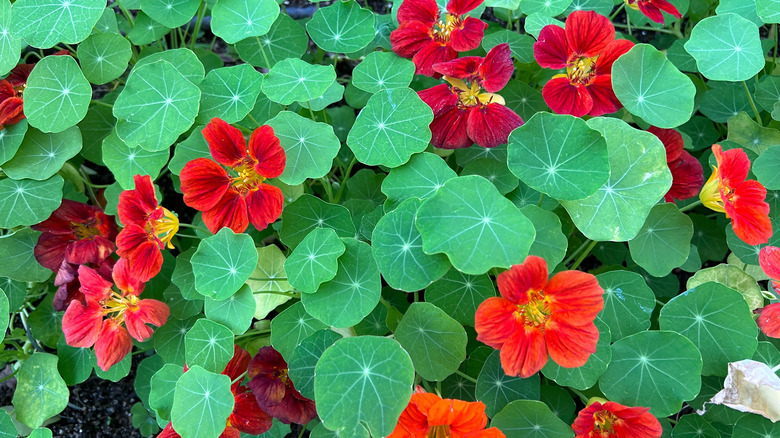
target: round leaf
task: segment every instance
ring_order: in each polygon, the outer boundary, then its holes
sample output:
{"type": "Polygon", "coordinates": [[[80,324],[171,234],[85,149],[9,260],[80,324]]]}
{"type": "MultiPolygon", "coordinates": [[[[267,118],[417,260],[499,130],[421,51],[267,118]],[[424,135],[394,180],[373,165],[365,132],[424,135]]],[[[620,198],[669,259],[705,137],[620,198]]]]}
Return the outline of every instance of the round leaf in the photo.
{"type": "Polygon", "coordinates": [[[751,312],[756,309],[764,306],[764,299],[759,286],[754,278],[739,267],[727,264],[721,264],[708,268],[697,270],[694,275],[687,280],[686,288],[691,289],[708,282],[714,282],[722,284],[741,293],[748,305],[751,312]]]}
{"type": "MultiPolygon", "coordinates": [[[[9,278],[16,281],[25,282],[29,281],[42,282],[47,280],[51,276],[52,272],[39,264],[35,258],[33,250],[41,233],[28,228],[24,228],[0,237],[0,258],[3,262],[0,266],[0,276],[9,278]]],[[[56,209],[60,202],[58,200],[54,209],[56,209]]],[[[2,181],[0,181],[0,186],[2,186],[2,181]]]]}
{"type": "Polygon", "coordinates": [[[0,165],[5,163],[15,155],[22,143],[28,128],[27,120],[23,120],[18,123],[11,125],[6,125],[0,132],[0,165]]]}
{"type": "Polygon", "coordinates": [[[168,161],[169,152],[165,150],[152,152],[137,147],[131,148],[113,132],[103,140],[102,149],[102,155],[104,163],[114,175],[115,179],[123,189],[130,190],[134,188],[135,184],[133,179],[135,175],[148,175],[154,180],[168,161]]]}
{"type": "Polygon", "coordinates": [[[336,79],[335,69],[330,65],[313,65],[296,58],[290,58],[277,63],[272,67],[265,77],[262,84],[262,91],[270,100],[284,105],[288,105],[296,101],[307,101],[321,96],[336,79]]]}
{"type": "Polygon", "coordinates": [[[286,166],[279,179],[283,182],[290,185],[298,185],[310,178],[314,179],[322,177],[330,171],[333,160],[338,153],[341,143],[334,133],[332,126],[325,123],[316,122],[289,111],[283,111],[266,123],[273,128],[286,154],[286,166]]]}
{"type": "MultiPolygon", "coordinates": [[[[152,43],[164,37],[171,29],[153,20],[143,12],[139,12],[136,16],[132,30],[127,35],[128,39],[134,44],[139,45],[143,45],[152,43]]],[[[138,6],[140,9],[140,4],[138,6]]]]}
{"type": "Polygon", "coordinates": [[[690,39],[684,46],[696,61],[699,71],[710,80],[736,81],[745,81],[751,78],[764,68],[764,54],[761,44],[758,26],[752,22],[733,13],[728,13],[722,15],[712,16],[702,20],[694,26],[690,39]]]}
{"type": "Polygon", "coordinates": [[[318,330],[326,328],[326,325],[309,315],[302,304],[298,302],[284,310],[271,321],[271,333],[270,340],[272,345],[288,362],[292,360],[292,357],[296,348],[301,342],[318,330]]]}
{"type": "Polygon", "coordinates": [[[285,262],[285,270],[288,274],[288,282],[295,288],[305,293],[314,293],[322,283],[333,279],[337,272],[338,264],[337,260],[347,249],[334,230],[329,228],[314,228],[293,251],[285,262]]]}
{"type": "Polygon", "coordinates": [[[764,23],[780,23],[780,0],[756,0],[756,10],[757,14],[764,23]]]}
{"type": "Polygon", "coordinates": [[[207,297],[217,300],[226,299],[235,293],[251,275],[257,263],[258,257],[252,238],[247,234],[237,234],[228,228],[222,228],[216,235],[203,239],[198,246],[198,250],[193,255],[191,260],[195,281],[195,287],[198,292],[207,297]]]}
{"type": "Polygon", "coordinates": [[[41,426],[44,421],[60,413],[66,408],[69,398],[69,391],[57,368],[58,359],[55,355],[39,352],[34,354],[22,364],[16,375],[17,384],[13,397],[13,403],[16,413],[16,419],[25,425],[33,429],[41,426]]]}
{"type": "Polygon", "coordinates": [[[263,319],[275,308],[291,299],[291,295],[281,295],[277,292],[290,292],[292,288],[287,280],[287,275],[284,268],[285,258],[281,250],[275,245],[270,245],[257,249],[258,260],[257,265],[247,283],[253,291],[256,305],[254,318],[263,319]]]}
{"type": "Polygon", "coordinates": [[[325,51],[337,53],[349,53],[358,51],[368,45],[375,38],[374,15],[370,9],[361,7],[356,1],[337,1],[326,7],[318,9],[306,26],[308,33],[315,44],[325,51]]]}
{"type": "Polygon", "coordinates": [[[314,399],[314,389],[315,367],[321,356],[324,351],[338,340],[342,338],[342,336],[330,330],[319,330],[299,343],[301,344],[296,347],[288,366],[290,379],[294,382],[295,388],[305,397],[314,399]]]}
{"type": "Polygon", "coordinates": [[[642,276],[634,272],[618,270],[597,275],[597,279],[604,292],[604,307],[598,317],[609,327],[613,342],[630,335],[646,330],[650,327],[650,318],[655,305],[655,295],[645,282],[642,276]]]}
{"type": "Polygon", "coordinates": [[[243,334],[250,327],[255,311],[256,303],[251,288],[245,285],[235,294],[224,300],[220,301],[214,300],[210,298],[205,298],[204,309],[206,317],[231,329],[235,335],[243,334]]]}
{"type": "Polygon", "coordinates": [[[204,318],[198,320],[185,336],[185,356],[188,366],[198,365],[209,371],[216,373],[222,372],[226,365],[233,355],[233,332],[226,327],[220,324],[204,318]]]}
{"type": "Polygon", "coordinates": [[[280,61],[290,58],[299,58],[307,51],[309,39],[303,27],[286,14],[280,14],[271,26],[270,30],[263,37],[252,37],[241,40],[235,46],[238,53],[243,60],[256,67],[271,68],[280,61]]]}
{"type": "Polygon", "coordinates": [[[31,179],[40,181],[49,179],[61,170],[66,161],[78,154],[82,146],[82,136],[79,128],[74,126],[69,128],[62,132],[54,133],[44,133],[35,129],[30,129],[14,157],[3,165],[3,170],[11,179],[31,179]]]}
{"type": "Polygon", "coordinates": [[[43,181],[37,181],[29,179],[24,179],[16,181],[9,178],[0,181],[0,228],[13,228],[20,225],[31,225],[39,223],[48,218],[61,204],[64,181],[59,175],[55,175],[43,181]]]}
{"type": "Polygon", "coordinates": [[[536,231],[536,237],[528,253],[544,258],[548,266],[555,267],[564,259],[568,245],[568,241],[562,230],[562,225],[560,219],[556,214],[541,208],[535,205],[528,205],[519,209],[532,223],[536,231]]]}
{"type": "Polygon", "coordinates": [[[521,436],[529,438],[563,438],[574,437],[571,427],[556,416],[545,403],[533,400],[517,400],[508,404],[497,414],[492,419],[490,426],[498,428],[508,436],[521,436]]]}
{"type": "Polygon", "coordinates": [[[734,425],[732,438],[762,438],[778,436],[780,433],[780,424],[758,415],[743,415],[734,425]]]}
{"type": "Polygon", "coordinates": [[[435,305],[443,310],[449,315],[462,324],[474,326],[474,316],[477,308],[487,298],[495,296],[495,289],[492,281],[488,275],[473,276],[462,273],[452,268],[440,279],[431,284],[425,291],[425,300],[435,305]]]}
{"type": "Polygon", "coordinates": [[[70,56],[47,56],[35,65],[29,76],[24,93],[24,112],[30,125],[46,132],[60,132],[73,126],[84,118],[88,109],[92,93],[91,87],[75,60],[70,56]]]}
{"type": "Polygon", "coordinates": [[[173,363],[181,365],[185,364],[185,335],[195,324],[199,317],[195,317],[183,320],[179,320],[174,318],[169,319],[164,326],[156,330],[153,336],[153,342],[154,348],[160,356],[164,359],[166,363],[173,363]]]}
{"type": "Polygon", "coordinates": [[[752,170],[760,183],[770,190],[776,190],[780,189],[780,147],[770,147],[762,153],[753,163],[752,170]]]}
{"type": "Polygon", "coordinates": [[[522,10],[525,15],[538,14],[548,17],[554,17],[563,13],[568,7],[571,4],[572,0],[522,0],[522,10]]]}
{"type": "Polygon", "coordinates": [[[385,204],[385,211],[389,211],[395,208],[404,200],[412,197],[424,199],[433,194],[444,185],[447,180],[454,178],[458,175],[451,169],[441,157],[431,153],[424,152],[413,156],[407,163],[402,166],[392,169],[382,183],[381,190],[387,197],[385,204]]]}
{"type": "Polygon", "coordinates": [[[654,206],[636,237],[629,241],[629,249],[633,260],[651,275],[658,277],[662,277],[668,274],[675,268],[685,263],[689,255],[691,239],[693,234],[693,222],[673,204],[665,203],[654,206]]]}
{"type": "Polygon", "coordinates": [[[183,367],[175,364],[168,363],[163,365],[151,378],[150,385],[150,393],[149,398],[150,406],[157,414],[159,418],[166,420],[170,420],[174,394],[177,382],[184,372],[183,367]]]}
{"type": "Polygon", "coordinates": [[[12,8],[10,0],[2,0],[0,3],[0,75],[4,75],[17,65],[20,57],[22,46],[22,42],[19,38],[15,38],[12,34],[12,25],[13,21],[12,12],[12,8]]]}
{"type": "Polygon", "coordinates": [[[413,63],[409,60],[402,58],[391,52],[372,52],[362,61],[357,65],[353,71],[352,84],[356,87],[367,92],[374,94],[384,89],[401,88],[408,87],[414,77],[415,67],[413,63]]]}
{"type": "Polygon", "coordinates": [[[189,23],[195,13],[196,13],[201,2],[200,0],[140,0],[140,8],[155,21],[169,28],[175,28],[189,23]]]}
{"type": "Polygon", "coordinates": [[[64,336],[62,336],[57,343],[58,367],[58,371],[67,385],[75,385],[84,382],[91,374],[94,367],[92,363],[96,363],[95,355],[92,349],[71,347],[67,344],[64,336]]]}
{"type": "Polygon", "coordinates": [[[132,56],[131,45],[128,40],[117,33],[103,33],[90,36],[78,46],[77,53],[86,79],[93,84],[104,84],[121,76],[125,71],[132,56]]]}
{"type": "Polygon", "coordinates": [[[698,415],[691,414],[681,417],[672,431],[672,438],[720,438],[720,435],[714,427],[700,416],[698,415]]]}
{"type": "Polygon", "coordinates": [[[254,2],[248,2],[244,0],[220,0],[213,6],[211,27],[214,34],[218,36],[230,45],[249,37],[262,36],[269,32],[272,25],[279,15],[279,5],[274,0],[262,0],[254,2]]]}
{"type": "Polygon", "coordinates": [[[282,227],[279,233],[280,240],[287,246],[294,249],[313,229],[325,227],[334,229],[339,237],[355,237],[356,231],[348,209],[341,205],[331,204],[311,195],[305,194],[284,208],[282,215],[282,227]]]}
{"type": "Polygon", "coordinates": [[[205,67],[198,57],[193,51],[186,48],[180,48],[154,52],[142,58],[136,63],[134,68],[137,69],[145,65],[157,62],[162,60],[174,66],[181,75],[192,83],[197,85],[204,79],[205,71],[205,67]]]}
{"type": "Polygon", "coordinates": [[[60,42],[71,44],[79,43],[87,37],[100,18],[106,5],[92,0],[20,0],[13,3],[11,32],[15,38],[22,38],[31,46],[44,49],[49,48],[60,42]]]}
{"type": "Polygon", "coordinates": [[[520,34],[516,32],[508,30],[500,30],[487,34],[481,43],[483,50],[488,51],[499,44],[506,43],[509,45],[512,55],[521,63],[534,63],[533,46],[535,40],[528,35],[520,34]]]}
{"type": "Polygon", "coordinates": [[[520,399],[538,400],[540,396],[540,378],[538,373],[526,379],[507,376],[504,372],[500,360],[500,351],[493,351],[485,362],[478,376],[475,391],[476,399],[481,401],[486,405],[485,413],[490,417],[494,416],[512,401],[520,399]]]}
{"type": "Polygon", "coordinates": [[[210,71],[199,85],[201,90],[200,111],[197,118],[200,123],[208,123],[213,117],[218,117],[229,123],[234,123],[240,121],[251,111],[260,92],[262,80],[262,75],[247,63],[235,66],[219,68],[210,71]]]}
{"type": "Polygon", "coordinates": [[[234,403],[234,397],[230,389],[231,381],[227,375],[212,373],[196,365],[192,367],[180,377],[176,385],[171,413],[171,419],[175,430],[183,436],[195,438],[218,438],[225,428],[226,421],[233,411],[234,403]]]}

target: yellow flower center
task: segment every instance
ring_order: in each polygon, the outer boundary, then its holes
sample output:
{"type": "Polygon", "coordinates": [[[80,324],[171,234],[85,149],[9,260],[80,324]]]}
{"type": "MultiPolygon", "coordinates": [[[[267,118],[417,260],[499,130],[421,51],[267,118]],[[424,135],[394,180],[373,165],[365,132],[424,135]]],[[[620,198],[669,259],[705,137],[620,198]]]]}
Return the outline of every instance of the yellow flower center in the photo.
{"type": "Polygon", "coordinates": [[[597,412],[593,414],[595,428],[602,433],[606,433],[611,434],[614,432],[614,424],[620,419],[611,412],[606,410],[602,410],[597,412]]]}
{"type": "MultiPolygon", "coordinates": [[[[702,188],[699,197],[703,205],[715,211],[725,213],[724,202],[720,194],[721,184],[717,167],[713,167],[713,172],[702,188]]],[[[729,195],[734,191],[729,189],[725,190],[729,195]]]]}
{"type": "Polygon", "coordinates": [[[449,42],[452,31],[461,25],[462,21],[461,17],[449,14],[445,14],[444,19],[441,19],[435,23],[431,33],[434,40],[439,43],[445,43],[449,42]]]}
{"type": "Polygon", "coordinates": [[[598,56],[586,58],[584,57],[575,59],[567,64],[567,75],[572,85],[589,85],[595,75],[595,71],[594,69],[598,56]]]}
{"type": "Polygon", "coordinates": [[[498,103],[505,106],[505,101],[503,97],[497,94],[484,92],[478,83],[474,82],[467,84],[464,80],[450,77],[444,75],[444,79],[452,86],[453,91],[457,93],[459,98],[458,106],[472,107],[482,105],[489,103],[498,103]]]}
{"type": "Polygon", "coordinates": [[[152,233],[165,245],[170,249],[174,248],[171,242],[171,240],[179,230],[179,220],[172,212],[162,206],[164,214],[163,217],[159,219],[150,222],[151,226],[151,230],[146,230],[152,233]]]}
{"type": "Polygon", "coordinates": [[[137,296],[128,293],[125,297],[116,292],[112,291],[111,295],[108,299],[101,303],[103,307],[103,313],[107,315],[114,314],[112,317],[116,322],[121,324],[123,321],[124,312],[128,310],[133,311],[137,311],[138,307],[138,302],[140,301],[137,296]]]}
{"type": "Polygon", "coordinates": [[[635,10],[639,10],[638,3],[637,5],[637,0],[624,0],[624,2],[626,5],[628,7],[635,10]]]}
{"type": "Polygon", "coordinates": [[[97,227],[91,226],[81,223],[71,222],[71,228],[76,237],[80,240],[90,240],[97,236],[101,234],[97,227]]]}
{"type": "Polygon", "coordinates": [[[539,327],[543,329],[550,316],[549,301],[542,291],[530,290],[528,292],[529,302],[524,305],[518,305],[515,313],[516,317],[522,321],[524,325],[528,326],[539,327]]]}
{"type": "Polygon", "coordinates": [[[236,190],[240,195],[245,195],[249,192],[257,190],[260,184],[264,182],[267,179],[261,176],[255,171],[254,167],[257,161],[248,156],[232,169],[237,172],[237,176],[232,178],[232,188],[236,190]]]}
{"type": "Polygon", "coordinates": [[[436,426],[432,426],[427,433],[426,438],[451,438],[452,436],[450,430],[450,425],[440,425],[436,426]]]}

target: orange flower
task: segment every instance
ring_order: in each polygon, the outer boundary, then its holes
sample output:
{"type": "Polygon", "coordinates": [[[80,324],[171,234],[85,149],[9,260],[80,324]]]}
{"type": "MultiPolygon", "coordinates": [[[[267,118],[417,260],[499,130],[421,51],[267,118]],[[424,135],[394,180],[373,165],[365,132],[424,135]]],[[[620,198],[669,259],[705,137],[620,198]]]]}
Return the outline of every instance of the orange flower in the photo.
{"type": "Polygon", "coordinates": [[[594,401],[579,413],[572,426],[577,438],[656,438],[661,437],[663,430],[658,420],[652,415],[647,407],[629,407],[613,402],[602,403],[598,401],[594,401]]]}
{"type": "Polygon", "coordinates": [[[767,190],[756,180],[746,180],[750,167],[750,162],[745,152],[740,147],[723,152],[720,145],[714,144],[712,149],[717,161],[712,174],[702,189],[699,196],[703,204],[714,211],[723,212],[731,219],[733,230],[737,236],[749,245],[765,244],[772,235],[772,226],[768,215],[770,210],[769,206],[765,201],[767,190]]]}
{"type": "Polygon", "coordinates": [[[413,394],[409,403],[402,413],[394,430],[387,438],[505,438],[504,434],[495,427],[485,429],[487,422],[487,417],[485,413],[485,405],[481,402],[468,402],[450,399],[443,399],[433,393],[426,393],[418,387],[417,392],[413,394]]]}
{"type": "Polygon", "coordinates": [[[501,351],[500,356],[503,369],[507,375],[527,378],[541,369],[546,363],[549,355],[560,366],[570,368],[582,366],[595,351],[599,333],[593,322],[603,307],[603,290],[593,275],[578,271],[559,272],[548,281],[547,263],[541,257],[529,256],[523,264],[513,266],[498,276],[497,282],[501,296],[488,298],[478,308],[475,316],[477,340],[501,351]]]}

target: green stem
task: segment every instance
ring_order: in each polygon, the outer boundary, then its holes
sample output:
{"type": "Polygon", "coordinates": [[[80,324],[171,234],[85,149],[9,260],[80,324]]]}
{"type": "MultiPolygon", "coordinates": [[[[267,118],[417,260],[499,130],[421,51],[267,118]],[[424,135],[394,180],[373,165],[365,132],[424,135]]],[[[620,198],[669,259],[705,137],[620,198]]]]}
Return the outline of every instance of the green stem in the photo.
{"type": "Polygon", "coordinates": [[[328,199],[330,203],[334,202],[332,187],[329,180],[324,177],[323,176],[320,180],[327,195],[328,195],[328,199]]]}
{"type": "Polygon", "coordinates": [[[313,121],[317,121],[316,115],[315,115],[310,103],[310,102],[307,101],[307,106],[308,108],[313,121]]]}
{"type": "Polygon", "coordinates": [[[191,49],[194,49],[198,34],[200,30],[205,13],[206,8],[205,1],[202,1],[200,5],[199,10],[197,16],[195,27],[191,37],[190,46],[191,49]]]}
{"type": "Polygon", "coordinates": [[[256,295],[259,294],[268,294],[285,296],[293,298],[300,298],[300,293],[289,293],[285,292],[269,291],[255,291],[252,293],[256,295]]]}
{"type": "Polygon", "coordinates": [[[258,47],[259,47],[264,60],[266,64],[266,68],[270,68],[271,64],[268,57],[267,56],[263,47],[263,45],[260,41],[259,37],[255,37],[258,47]]]}
{"type": "Polygon", "coordinates": [[[255,123],[258,128],[262,126],[251,114],[247,114],[247,117],[255,123]]]}
{"type": "Polygon", "coordinates": [[[754,113],[756,121],[759,125],[759,126],[763,126],[762,120],[760,116],[760,112],[757,108],[756,104],[755,104],[751,94],[747,85],[745,81],[742,81],[743,87],[749,100],[749,102],[754,113]]]}
{"type": "Polygon", "coordinates": [[[334,204],[339,202],[344,191],[346,187],[346,183],[350,177],[351,171],[353,167],[357,161],[355,157],[353,157],[345,172],[343,173],[343,177],[340,183],[340,187],[334,199],[334,204]]]}
{"type": "Polygon", "coordinates": [[[307,429],[306,425],[303,425],[301,430],[298,436],[298,438],[302,438],[304,434],[304,433],[307,429]]]}
{"type": "Polygon", "coordinates": [[[476,384],[477,383],[477,379],[473,378],[474,377],[468,375],[464,373],[459,370],[457,370],[456,369],[455,374],[471,382],[476,384]]]}
{"type": "Polygon", "coordinates": [[[622,28],[627,29],[629,34],[634,30],[644,30],[662,33],[668,34],[675,35],[675,32],[671,30],[661,28],[657,28],[646,26],[631,26],[629,22],[627,17],[627,24],[625,25],[619,23],[615,23],[614,26],[618,28],[622,28]]]}
{"type": "Polygon", "coordinates": [[[618,9],[609,17],[610,21],[614,20],[617,15],[625,8],[625,2],[618,7],[618,9]]]}
{"type": "Polygon", "coordinates": [[[702,201],[700,199],[690,204],[680,208],[681,213],[682,212],[685,212],[690,210],[700,205],[702,205],[702,201]]]}
{"type": "Polygon", "coordinates": [[[193,239],[201,239],[201,237],[199,236],[186,234],[180,233],[176,233],[176,237],[190,238],[193,239]]]}
{"type": "Polygon", "coordinates": [[[591,241],[592,240],[588,239],[579,246],[570,256],[563,261],[563,265],[568,265],[591,241]]]}
{"type": "Polygon", "coordinates": [[[92,104],[101,105],[106,107],[113,108],[113,105],[108,103],[103,102],[99,100],[91,100],[91,102],[92,104]]]}
{"type": "Polygon", "coordinates": [[[130,23],[133,27],[134,25],[134,20],[132,14],[126,9],[122,6],[120,2],[116,2],[115,5],[118,6],[125,17],[130,23]]]}
{"type": "Polygon", "coordinates": [[[266,278],[254,277],[249,277],[249,280],[260,281],[286,281],[289,279],[286,277],[266,278]]]}
{"type": "Polygon", "coordinates": [[[29,327],[27,319],[27,314],[26,310],[22,310],[19,314],[24,329],[29,341],[33,347],[37,352],[42,352],[44,351],[40,346],[37,341],[33,336],[29,327]]]}
{"type": "Polygon", "coordinates": [[[570,270],[574,270],[579,267],[579,266],[583,260],[587,257],[598,242],[598,241],[593,240],[589,245],[570,268],[570,270]]]}
{"type": "Polygon", "coordinates": [[[208,230],[201,227],[190,224],[184,223],[179,223],[179,227],[182,228],[189,228],[205,233],[210,234],[212,233],[208,230]]]}
{"type": "Polygon", "coordinates": [[[586,396],[581,392],[577,390],[570,387],[570,386],[566,388],[568,389],[580,398],[583,403],[587,403],[588,399],[588,397],[586,396]]]}
{"type": "Polygon", "coordinates": [[[537,206],[541,208],[545,195],[544,193],[540,193],[540,197],[537,206]]]}
{"type": "Polygon", "coordinates": [[[263,335],[268,334],[272,331],[269,328],[268,330],[264,330],[254,331],[242,334],[235,337],[235,340],[256,336],[260,336],[263,335]]]}

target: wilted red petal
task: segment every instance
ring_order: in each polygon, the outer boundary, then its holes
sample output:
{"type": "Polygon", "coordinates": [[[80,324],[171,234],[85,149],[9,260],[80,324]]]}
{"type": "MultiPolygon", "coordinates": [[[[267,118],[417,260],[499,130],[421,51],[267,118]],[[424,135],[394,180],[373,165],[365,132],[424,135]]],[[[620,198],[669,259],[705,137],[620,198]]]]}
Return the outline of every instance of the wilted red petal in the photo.
{"type": "Polygon", "coordinates": [[[595,77],[587,89],[590,93],[593,103],[592,109],[587,114],[594,117],[615,112],[623,106],[613,92],[611,80],[611,75],[600,75],[595,77]]]}
{"type": "Polygon", "coordinates": [[[572,53],[579,57],[593,57],[597,55],[610,43],[615,40],[615,33],[613,25],[608,18],[593,11],[575,11],[569,15],[566,21],[565,32],[568,45],[572,53]]]}
{"type": "Polygon", "coordinates": [[[80,289],[87,299],[88,302],[93,301],[98,302],[106,299],[110,296],[111,292],[112,283],[103,277],[96,271],[92,268],[82,265],[78,269],[78,278],[81,285],[80,289]]]}
{"type": "Polygon", "coordinates": [[[606,46],[597,59],[594,68],[595,75],[611,74],[611,70],[614,62],[621,56],[630,50],[634,45],[634,43],[628,40],[624,40],[616,40],[611,42],[606,46]]]}
{"type": "Polygon", "coordinates": [[[746,179],[750,168],[750,161],[743,149],[739,148],[730,149],[726,151],[722,151],[722,147],[718,144],[712,145],[712,151],[716,158],[717,166],[719,173],[719,177],[722,185],[731,189],[735,188],[746,179]]]}
{"type": "Polygon", "coordinates": [[[546,25],[541,31],[537,40],[533,45],[534,57],[538,64],[544,68],[561,69],[566,67],[568,58],[571,53],[567,43],[565,31],[562,27],[555,25],[546,25]]]}
{"type": "Polygon", "coordinates": [[[475,17],[469,17],[464,20],[462,25],[453,29],[450,35],[450,44],[453,50],[460,52],[469,51],[478,48],[484,36],[484,31],[487,27],[487,23],[475,17]]]}
{"type": "Polygon", "coordinates": [[[430,34],[432,24],[430,25],[417,20],[411,21],[401,22],[398,28],[391,32],[390,39],[393,51],[399,56],[406,58],[411,58],[418,52],[430,44],[435,44],[430,34]]]}
{"type": "MultiPolygon", "coordinates": [[[[732,229],[738,237],[749,245],[756,245],[767,243],[772,234],[772,226],[769,217],[770,206],[765,202],[766,190],[758,181],[746,180],[732,190],[731,202],[724,202],[724,207],[727,215],[732,221],[732,229]]],[[[726,200],[725,196],[721,194],[722,199],[726,200]]]]}
{"type": "Polygon", "coordinates": [[[704,182],[703,171],[701,163],[687,151],[683,151],[677,160],[668,164],[670,170],[672,174],[673,180],[672,186],[665,196],[666,202],[672,202],[675,200],[684,200],[696,196],[702,187],[704,182]]]}
{"type": "Polygon", "coordinates": [[[670,163],[678,159],[684,150],[684,144],[682,136],[676,129],[665,129],[652,126],[647,129],[647,131],[655,135],[663,144],[665,148],[667,163],[670,163]]]}
{"type": "Polygon", "coordinates": [[[4,79],[0,79],[0,103],[7,99],[12,98],[16,96],[16,91],[13,85],[8,81],[4,79]]]}
{"type": "Polygon", "coordinates": [[[544,290],[548,279],[548,271],[546,262],[543,258],[536,256],[528,256],[522,264],[512,266],[509,270],[505,271],[498,275],[497,280],[498,289],[502,297],[517,305],[523,305],[529,303],[528,292],[529,290],[539,291],[544,290]]]}
{"type": "Polygon", "coordinates": [[[11,97],[0,102],[0,126],[14,124],[25,118],[23,110],[23,102],[21,98],[11,97]]]}
{"type": "Polygon", "coordinates": [[[143,299],[138,301],[134,307],[130,307],[123,313],[125,324],[130,335],[137,340],[142,342],[152,336],[154,330],[146,325],[149,324],[159,327],[163,326],[167,320],[170,314],[169,308],[165,303],[152,299],[143,299]]]}
{"type": "Polygon", "coordinates": [[[488,92],[493,93],[503,89],[511,78],[514,71],[514,65],[512,61],[512,56],[510,48],[507,43],[502,43],[492,48],[487,54],[480,66],[479,71],[481,78],[481,86],[488,92]]]}
{"type": "Polygon", "coordinates": [[[272,417],[260,408],[252,392],[243,392],[236,395],[233,413],[228,417],[228,422],[238,430],[247,434],[258,435],[268,431],[272,426],[272,417]]]}
{"type": "Polygon", "coordinates": [[[565,317],[559,317],[553,313],[553,317],[549,319],[545,325],[544,337],[551,358],[560,366],[570,368],[582,366],[587,362],[591,354],[595,352],[599,336],[599,332],[594,323],[577,326],[569,324],[565,317]]]}
{"type": "Polygon", "coordinates": [[[420,49],[413,55],[412,60],[416,67],[416,74],[435,77],[441,76],[434,71],[432,66],[437,63],[449,61],[457,57],[457,52],[448,45],[442,45],[437,43],[431,42],[420,49]]]}
{"type": "Polygon", "coordinates": [[[398,10],[397,18],[400,25],[409,21],[419,21],[427,25],[429,29],[435,24],[439,17],[439,8],[435,0],[411,0],[403,3],[402,2],[398,10]]]}
{"type": "Polygon", "coordinates": [[[446,6],[447,11],[451,14],[461,16],[473,10],[483,3],[483,0],[449,0],[446,6]]]}
{"type": "Polygon", "coordinates": [[[70,302],[63,316],[62,324],[62,328],[66,341],[69,346],[81,348],[88,348],[95,344],[100,333],[103,322],[103,315],[101,306],[97,302],[89,301],[86,307],[80,301],[74,300],[70,302]]]}
{"type": "Polygon", "coordinates": [[[261,374],[275,374],[278,370],[287,370],[287,364],[282,355],[272,347],[263,347],[258,352],[251,360],[248,369],[248,376],[251,378],[261,374]]]}
{"type": "Polygon", "coordinates": [[[267,374],[262,374],[252,378],[248,384],[256,398],[256,401],[263,410],[272,409],[272,406],[281,404],[287,392],[288,387],[283,381],[275,376],[267,374]]]}
{"type": "Polygon", "coordinates": [[[245,198],[237,193],[235,190],[230,189],[225,192],[223,196],[216,205],[212,208],[203,212],[202,218],[204,223],[212,233],[216,233],[224,227],[228,227],[236,233],[244,232],[247,228],[249,223],[247,207],[245,198]]]}
{"type": "Polygon", "coordinates": [[[613,402],[602,403],[595,401],[580,411],[572,426],[577,438],[588,438],[606,436],[612,437],[649,438],[660,438],[663,433],[663,429],[657,419],[649,412],[649,408],[643,407],[629,407],[613,402]]]}
{"type": "Polygon", "coordinates": [[[548,352],[543,333],[538,328],[530,326],[523,326],[514,332],[512,336],[506,341],[500,351],[500,356],[502,367],[505,373],[510,376],[518,376],[522,378],[528,378],[543,368],[548,360],[548,352]]]}
{"type": "Polygon", "coordinates": [[[74,240],[65,248],[65,261],[78,265],[87,263],[98,264],[112,253],[115,248],[114,244],[101,236],[97,236],[92,239],[86,239],[74,240]]]}
{"type": "Polygon", "coordinates": [[[218,203],[230,186],[231,179],[220,165],[215,162],[205,158],[198,158],[187,163],[182,170],[180,174],[181,184],[181,190],[183,194],[185,204],[197,210],[202,211],[208,210],[218,203]]]}
{"type": "Polygon", "coordinates": [[[129,354],[132,349],[132,341],[126,329],[117,323],[112,319],[106,319],[103,324],[99,335],[95,345],[95,351],[97,358],[97,364],[103,371],[107,371],[114,365],[122,360],[129,354]]]}
{"type": "Polygon", "coordinates": [[[260,184],[257,190],[248,193],[246,199],[246,205],[249,220],[257,229],[262,231],[271,223],[275,221],[281,216],[284,198],[282,191],[278,187],[268,184],[260,184]]]}
{"type": "Polygon", "coordinates": [[[275,178],[282,174],[284,170],[286,162],[285,150],[281,146],[278,137],[275,135],[272,127],[268,125],[263,125],[252,133],[249,143],[249,152],[250,156],[258,161],[254,168],[257,174],[265,178],[275,178]]]}
{"type": "Polygon", "coordinates": [[[232,126],[223,120],[218,118],[213,118],[202,130],[203,136],[208,143],[211,154],[215,161],[229,167],[233,167],[240,163],[247,155],[246,141],[239,129],[232,126]]]}
{"type": "Polygon", "coordinates": [[[435,117],[439,116],[441,112],[448,110],[457,105],[458,99],[457,94],[453,93],[449,85],[444,83],[418,92],[418,96],[427,104],[432,108],[435,117]]]}
{"type": "Polygon", "coordinates": [[[34,249],[34,256],[39,263],[46,268],[56,272],[63,262],[67,248],[75,239],[71,236],[47,233],[44,233],[39,236],[38,241],[34,249]]]}
{"type": "Polygon", "coordinates": [[[766,336],[774,338],[780,338],[780,303],[775,303],[767,306],[762,309],[757,320],[758,326],[766,336]]]}
{"type": "Polygon", "coordinates": [[[591,323],[604,307],[603,290],[594,275],[576,270],[570,270],[556,273],[548,282],[544,288],[544,292],[552,316],[573,325],[581,325],[591,323]]]}
{"type": "Polygon", "coordinates": [[[556,77],[547,82],[543,88],[542,93],[545,101],[552,111],[558,114],[569,114],[577,117],[581,117],[589,113],[594,105],[593,98],[585,86],[575,86],[570,83],[568,78],[564,77],[556,77]]]}
{"type": "Polygon", "coordinates": [[[773,280],[780,280],[780,248],[773,246],[764,246],[759,253],[759,263],[764,273],[773,280]]]}
{"type": "Polygon", "coordinates": [[[123,295],[133,295],[137,296],[141,294],[144,288],[144,282],[137,277],[131,269],[129,262],[125,259],[120,259],[115,265],[112,274],[115,285],[122,291],[123,295]]]}
{"type": "Polygon", "coordinates": [[[522,125],[524,121],[516,113],[507,107],[498,103],[488,103],[472,109],[469,113],[467,124],[467,135],[476,143],[480,146],[488,148],[495,147],[502,144],[507,143],[508,137],[512,130],[522,125]]]}
{"type": "Polygon", "coordinates": [[[470,146],[474,143],[468,136],[467,129],[469,110],[456,106],[452,106],[448,109],[442,110],[439,115],[435,117],[430,125],[432,136],[431,142],[434,146],[446,149],[465,148],[470,146]]]}
{"type": "Polygon", "coordinates": [[[490,297],[480,304],[475,314],[475,329],[477,333],[477,340],[487,345],[496,349],[501,349],[504,344],[520,326],[514,314],[517,310],[517,305],[504,298],[498,297],[490,297]]]}

